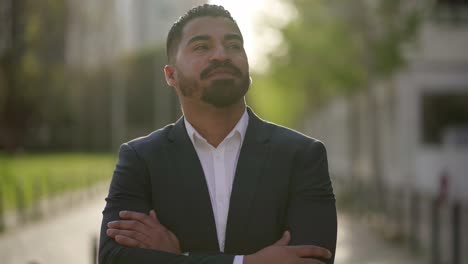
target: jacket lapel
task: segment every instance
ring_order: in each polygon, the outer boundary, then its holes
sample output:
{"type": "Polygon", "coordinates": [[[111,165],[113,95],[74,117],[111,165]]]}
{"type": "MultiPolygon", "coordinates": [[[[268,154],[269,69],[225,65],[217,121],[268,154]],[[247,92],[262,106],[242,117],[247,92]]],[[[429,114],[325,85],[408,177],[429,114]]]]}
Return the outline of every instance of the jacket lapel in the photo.
{"type": "Polygon", "coordinates": [[[261,174],[267,154],[269,146],[269,131],[266,122],[260,120],[248,107],[249,117],[249,123],[239,157],[238,163],[232,189],[230,201],[230,205],[226,230],[225,253],[237,252],[243,248],[236,248],[241,246],[244,236],[243,232],[248,222],[256,190],[261,174]]]}
{"type": "Polygon", "coordinates": [[[169,158],[168,160],[173,162],[172,167],[174,177],[178,177],[180,183],[189,187],[184,189],[184,193],[179,194],[185,197],[190,204],[187,204],[186,208],[195,208],[193,216],[185,214],[181,221],[192,221],[194,230],[192,230],[201,244],[213,249],[214,250],[219,250],[219,246],[217,238],[216,227],[208,188],[203,170],[197,154],[190,139],[187,134],[183,118],[180,118],[174,126],[168,136],[168,140],[171,142],[168,146],[167,151],[169,158]]]}

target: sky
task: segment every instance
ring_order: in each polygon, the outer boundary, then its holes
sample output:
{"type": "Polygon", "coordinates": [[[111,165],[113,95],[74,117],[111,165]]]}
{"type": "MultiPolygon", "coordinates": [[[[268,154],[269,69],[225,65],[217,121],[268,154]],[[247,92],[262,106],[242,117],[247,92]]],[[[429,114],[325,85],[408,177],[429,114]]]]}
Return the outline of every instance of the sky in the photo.
{"type": "Polygon", "coordinates": [[[209,4],[216,4],[224,6],[231,14],[237,22],[242,32],[245,43],[245,47],[249,60],[251,70],[255,72],[261,72],[266,70],[268,66],[266,55],[280,46],[282,41],[281,35],[276,28],[284,25],[294,17],[295,13],[295,9],[281,0],[209,0],[209,4]]]}

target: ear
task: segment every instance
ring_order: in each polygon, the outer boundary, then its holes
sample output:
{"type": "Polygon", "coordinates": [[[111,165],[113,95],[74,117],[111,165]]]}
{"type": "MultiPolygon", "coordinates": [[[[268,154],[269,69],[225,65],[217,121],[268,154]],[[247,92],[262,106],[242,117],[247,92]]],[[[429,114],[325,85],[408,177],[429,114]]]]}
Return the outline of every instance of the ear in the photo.
{"type": "Polygon", "coordinates": [[[176,74],[174,66],[170,65],[166,65],[164,68],[165,78],[168,85],[175,88],[177,84],[177,79],[176,81],[175,74],[176,74]]]}

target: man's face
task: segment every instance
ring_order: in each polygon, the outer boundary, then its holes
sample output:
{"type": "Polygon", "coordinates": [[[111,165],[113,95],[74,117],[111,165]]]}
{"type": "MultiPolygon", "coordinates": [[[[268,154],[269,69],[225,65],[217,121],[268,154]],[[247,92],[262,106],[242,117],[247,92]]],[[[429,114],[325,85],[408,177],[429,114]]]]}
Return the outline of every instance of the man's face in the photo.
{"type": "Polygon", "coordinates": [[[180,94],[186,99],[191,100],[198,100],[219,108],[230,106],[242,100],[250,85],[249,67],[247,57],[243,47],[243,42],[241,34],[235,24],[227,18],[219,17],[202,17],[194,19],[185,25],[182,34],[178,49],[170,69],[166,71],[166,77],[169,71],[173,71],[173,76],[174,82],[172,86],[179,90],[180,94]]]}

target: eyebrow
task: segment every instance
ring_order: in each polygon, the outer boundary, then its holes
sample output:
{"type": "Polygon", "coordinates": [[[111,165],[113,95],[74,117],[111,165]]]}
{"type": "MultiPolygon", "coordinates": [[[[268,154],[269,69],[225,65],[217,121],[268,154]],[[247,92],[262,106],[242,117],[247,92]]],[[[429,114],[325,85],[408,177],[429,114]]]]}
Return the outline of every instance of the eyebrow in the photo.
{"type": "Polygon", "coordinates": [[[238,40],[242,42],[243,44],[243,39],[239,34],[229,33],[231,34],[226,34],[224,37],[225,40],[238,40]]]}
{"type": "MultiPolygon", "coordinates": [[[[211,39],[212,38],[208,35],[197,35],[193,37],[187,42],[187,45],[197,41],[203,41],[211,39]]],[[[224,36],[225,41],[226,40],[238,40],[242,42],[243,44],[243,39],[239,34],[229,33],[224,36]]]]}
{"type": "Polygon", "coordinates": [[[208,40],[211,38],[207,35],[197,35],[193,37],[187,42],[187,45],[197,41],[208,40]]]}

